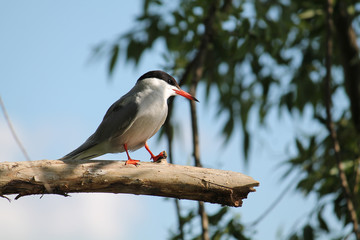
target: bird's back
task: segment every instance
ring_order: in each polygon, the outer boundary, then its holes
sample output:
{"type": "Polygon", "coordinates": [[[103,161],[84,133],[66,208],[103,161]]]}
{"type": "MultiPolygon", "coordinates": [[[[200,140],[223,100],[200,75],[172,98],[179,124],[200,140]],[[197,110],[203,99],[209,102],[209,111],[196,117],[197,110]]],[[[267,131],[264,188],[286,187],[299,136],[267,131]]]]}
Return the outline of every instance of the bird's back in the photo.
{"type": "Polygon", "coordinates": [[[166,98],[157,91],[151,88],[146,86],[146,80],[136,85],[125,95],[113,104],[106,113],[101,123],[93,135],[92,135],[79,147],[62,158],[62,160],[71,159],[89,159],[109,153],[125,152],[124,144],[127,144],[129,150],[136,150],[144,146],[145,142],[150,138],[158,131],[165,121],[168,111],[166,98]]]}

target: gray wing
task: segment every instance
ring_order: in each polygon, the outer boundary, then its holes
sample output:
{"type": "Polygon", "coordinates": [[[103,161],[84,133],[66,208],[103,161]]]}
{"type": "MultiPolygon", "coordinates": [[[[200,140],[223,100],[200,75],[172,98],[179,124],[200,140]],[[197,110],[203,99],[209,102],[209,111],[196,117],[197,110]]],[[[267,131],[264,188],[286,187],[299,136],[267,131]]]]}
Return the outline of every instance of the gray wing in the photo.
{"type": "Polygon", "coordinates": [[[90,159],[107,153],[104,148],[99,145],[106,144],[109,140],[122,134],[133,124],[136,115],[138,111],[138,105],[133,97],[127,94],[121,98],[113,104],[111,106],[106,113],[101,123],[98,127],[94,134],[93,134],[79,147],[73,151],[61,158],[62,160],[71,159],[90,159]]]}

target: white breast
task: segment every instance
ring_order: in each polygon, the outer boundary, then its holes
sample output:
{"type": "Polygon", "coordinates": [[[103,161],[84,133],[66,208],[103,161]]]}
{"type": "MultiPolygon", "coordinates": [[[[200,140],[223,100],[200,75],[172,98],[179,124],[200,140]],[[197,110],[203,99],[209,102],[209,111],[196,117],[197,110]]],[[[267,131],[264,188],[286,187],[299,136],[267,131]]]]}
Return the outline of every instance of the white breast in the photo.
{"type": "Polygon", "coordinates": [[[123,146],[126,142],[129,150],[133,151],[138,149],[144,146],[146,141],[154,135],[158,131],[165,121],[167,116],[168,111],[167,102],[167,98],[164,98],[161,91],[155,91],[151,88],[144,88],[141,92],[137,94],[136,102],[139,104],[139,108],[138,112],[132,125],[120,136],[116,138],[111,141],[111,145],[114,147],[113,152],[124,152],[123,146]]]}

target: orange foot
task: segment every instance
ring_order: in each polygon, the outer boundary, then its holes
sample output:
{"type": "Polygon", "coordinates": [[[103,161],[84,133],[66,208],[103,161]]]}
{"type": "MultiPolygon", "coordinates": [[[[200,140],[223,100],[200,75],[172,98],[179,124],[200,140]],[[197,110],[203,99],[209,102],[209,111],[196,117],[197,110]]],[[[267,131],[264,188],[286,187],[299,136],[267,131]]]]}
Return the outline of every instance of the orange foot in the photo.
{"type": "Polygon", "coordinates": [[[131,166],[131,164],[136,166],[139,164],[137,163],[141,161],[139,160],[128,159],[125,163],[125,165],[126,165],[130,164],[131,166]]]}
{"type": "Polygon", "coordinates": [[[156,162],[162,159],[166,159],[167,157],[167,155],[165,151],[162,151],[161,153],[156,156],[152,156],[151,159],[153,159],[153,162],[156,162]]]}

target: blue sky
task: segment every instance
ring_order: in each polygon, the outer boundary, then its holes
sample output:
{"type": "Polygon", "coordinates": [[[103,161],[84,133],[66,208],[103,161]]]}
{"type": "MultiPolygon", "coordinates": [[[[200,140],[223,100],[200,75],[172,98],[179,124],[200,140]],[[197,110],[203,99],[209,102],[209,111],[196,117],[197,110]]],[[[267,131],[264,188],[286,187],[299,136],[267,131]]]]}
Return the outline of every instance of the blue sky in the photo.
{"type": "MultiPolygon", "coordinates": [[[[108,107],[134,85],[138,77],[147,71],[160,68],[163,61],[161,57],[162,43],[157,43],[154,51],[149,51],[138,67],[122,62],[118,65],[110,82],[107,73],[107,59],[91,60],[91,49],[100,42],[113,39],[133,26],[136,14],[141,10],[141,0],[124,2],[113,1],[0,1],[0,93],[16,130],[32,160],[57,159],[77,147],[96,129],[108,107]]],[[[123,194],[73,194],[68,198],[57,196],[29,196],[10,203],[0,199],[0,223],[4,239],[106,239],[166,239],[170,232],[176,230],[175,208],[172,201],[157,197],[127,195],[123,194]]],[[[260,187],[245,200],[242,208],[232,209],[233,213],[241,215],[242,222],[250,223],[262,214],[288,183],[279,180],[285,169],[278,164],[295,152],[291,140],[298,129],[305,132],[319,128],[306,118],[300,118],[296,121],[285,116],[279,121],[277,112],[273,111],[268,118],[269,124],[268,128],[259,128],[254,117],[250,129],[254,135],[248,168],[244,167],[241,152],[241,135],[238,131],[225,147],[219,137],[223,118],[216,118],[216,94],[205,104],[202,88],[198,93],[201,154],[203,164],[207,167],[244,172],[260,182],[260,187]]],[[[274,239],[279,235],[287,233],[296,221],[310,211],[315,201],[312,197],[303,198],[301,194],[290,191],[276,208],[256,228],[255,239],[274,239]]],[[[178,97],[176,101],[176,117],[184,132],[176,143],[175,162],[183,165],[192,164],[189,106],[187,99],[178,97]]],[[[2,115],[0,115],[0,161],[21,161],[25,160],[14,141],[2,115]]],[[[166,143],[157,141],[156,136],[148,142],[154,154],[166,149],[166,143]]],[[[135,159],[148,160],[149,156],[144,148],[131,154],[135,159]]],[[[126,159],[126,154],[104,155],[100,159],[126,159]]],[[[197,204],[190,201],[181,201],[182,206],[188,208],[197,204]]],[[[206,208],[212,213],[217,209],[217,205],[207,204],[206,208]]]]}

